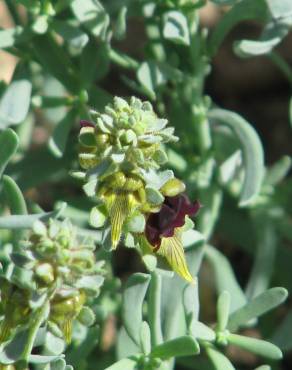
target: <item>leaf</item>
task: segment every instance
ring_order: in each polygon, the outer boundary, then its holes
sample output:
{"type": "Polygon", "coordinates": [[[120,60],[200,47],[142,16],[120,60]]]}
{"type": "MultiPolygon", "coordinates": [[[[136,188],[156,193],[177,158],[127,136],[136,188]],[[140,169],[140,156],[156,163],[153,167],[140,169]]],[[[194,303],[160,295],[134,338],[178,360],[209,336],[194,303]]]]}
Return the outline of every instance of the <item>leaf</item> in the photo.
{"type": "Polygon", "coordinates": [[[160,86],[166,83],[167,79],[163,72],[159,67],[157,63],[150,61],[148,62],[144,62],[142,63],[137,71],[137,78],[141,85],[146,88],[146,89],[150,95],[150,97],[155,98],[156,96],[155,90],[160,86]]]}
{"type": "Polygon", "coordinates": [[[15,153],[17,149],[19,142],[19,141],[17,134],[10,128],[0,132],[0,179],[10,159],[15,153]]]}
{"type": "Polygon", "coordinates": [[[122,326],[118,334],[117,339],[116,351],[117,353],[117,359],[123,359],[127,357],[131,357],[141,352],[141,350],[133,341],[128,335],[124,327],[122,326]]]}
{"type": "Polygon", "coordinates": [[[153,348],[151,352],[151,357],[159,358],[163,360],[169,359],[173,357],[179,357],[195,355],[199,353],[200,351],[199,345],[195,339],[190,336],[182,336],[169,341],[167,341],[153,348]]]}
{"type": "Polygon", "coordinates": [[[192,320],[191,326],[190,327],[190,331],[193,337],[200,340],[205,340],[210,342],[215,341],[216,337],[216,335],[214,331],[202,322],[196,320],[192,320]]]}
{"type": "Polygon", "coordinates": [[[163,337],[161,323],[161,277],[158,273],[154,271],[151,275],[151,279],[149,288],[148,307],[148,319],[149,325],[151,329],[151,342],[152,346],[158,345],[163,342],[163,337]]]}
{"type": "Polygon", "coordinates": [[[227,291],[223,291],[220,295],[217,302],[217,321],[218,321],[216,329],[221,332],[225,330],[227,326],[229,313],[230,304],[231,296],[230,298],[230,293],[227,291]]]}
{"type": "Polygon", "coordinates": [[[134,273],[127,281],[123,295],[122,306],[122,316],[124,325],[127,332],[134,342],[138,345],[140,341],[140,328],[142,324],[142,307],[143,303],[150,280],[150,275],[146,274],[138,273],[134,273]]]}
{"type": "Polygon", "coordinates": [[[32,86],[31,82],[28,79],[20,78],[11,82],[2,96],[0,102],[0,128],[4,128],[11,125],[16,125],[24,121],[27,115],[29,109],[32,86]]]}
{"type": "Polygon", "coordinates": [[[187,327],[190,328],[190,326],[193,321],[197,321],[199,316],[199,305],[198,288],[198,284],[194,284],[196,285],[188,285],[184,288],[183,293],[183,305],[186,318],[187,327]]]}
{"type": "Polygon", "coordinates": [[[51,363],[50,370],[65,370],[66,368],[66,362],[63,358],[59,359],[51,363]]]}
{"type": "Polygon", "coordinates": [[[181,12],[173,10],[174,11],[169,11],[164,13],[163,20],[163,37],[166,39],[178,44],[186,45],[190,45],[190,39],[188,27],[188,23],[186,18],[181,12]]]}
{"type": "Polygon", "coordinates": [[[243,40],[235,42],[234,47],[235,52],[238,56],[243,57],[248,57],[261,55],[269,53],[276,47],[289,32],[290,24],[284,20],[278,22],[272,21],[267,24],[260,37],[259,40],[243,40]]]}
{"type": "Polygon", "coordinates": [[[44,222],[49,220],[51,218],[55,218],[59,217],[62,213],[66,206],[66,202],[64,202],[60,204],[59,208],[54,211],[46,213],[33,214],[29,215],[18,215],[6,216],[0,217],[0,229],[21,229],[32,228],[33,225],[36,220],[40,220],[44,222]]]}
{"type": "Polygon", "coordinates": [[[213,30],[210,37],[207,45],[209,54],[211,57],[215,55],[221,44],[226,36],[235,25],[240,22],[246,20],[252,19],[261,21],[265,21],[267,19],[268,13],[266,4],[264,0],[243,0],[237,4],[229,11],[225,14],[217,25],[213,30]]]}
{"type": "MultiPolygon", "coordinates": [[[[109,69],[110,61],[109,56],[110,50],[109,45],[105,42],[101,42],[97,45],[95,40],[90,40],[84,48],[80,57],[80,77],[82,85],[85,89],[92,88],[92,82],[100,79],[104,77],[107,73],[109,69]]],[[[90,97],[93,94],[89,94],[90,97]]]]}
{"type": "Polygon", "coordinates": [[[127,8],[126,6],[122,6],[118,14],[116,23],[114,29],[114,36],[117,40],[121,40],[125,38],[127,25],[127,18],[126,20],[127,12],[127,8]]]}
{"type": "Polygon", "coordinates": [[[46,332],[44,347],[45,352],[43,352],[47,355],[51,355],[58,356],[64,352],[65,348],[65,343],[63,339],[59,338],[54,335],[49,331],[46,332]]]}
{"type": "Polygon", "coordinates": [[[274,271],[275,261],[277,253],[277,247],[279,242],[277,232],[274,221],[271,218],[260,212],[258,215],[254,215],[253,221],[257,238],[254,262],[246,288],[246,296],[250,299],[265,291],[269,286],[274,271]]]}
{"type": "Polygon", "coordinates": [[[266,0],[267,4],[272,15],[275,19],[284,17],[283,18],[292,16],[292,4],[290,0],[284,0],[278,1],[270,0],[266,0]]]}
{"type": "Polygon", "coordinates": [[[245,172],[243,185],[242,188],[239,206],[245,206],[251,203],[259,193],[262,182],[264,170],[264,157],[262,145],[257,133],[254,129],[244,118],[233,112],[221,109],[215,109],[210,111],[209,116],[214,122],[218,121],[222,124],[224,124],[230,128],[241,143],[243,155],[243,164],[245,172]]]}
{"type": "Polygon", "coordinates": [[[31,27],[32,31],[37,34],[43,34],[47,32],[49,24],[48,23],[48,16],[44,14],[36,17],[36,18],[32,24],[31,27]]]}
{"type": "Polygon", "coordinates": [[[21,28],[17,28],[19,27],[15,28],[12,28],[8,29],[0,30],[0,49],[11,47],[15,44],[18,35],[19,35],[21,28]]]}
{"type": "Polygon", "coordinates": [[[210,0],[214,3],[218,5],[232,5],[240,1],[241,0],[210,0]]]}
{"type": "Polygon", "coordinates": [[[131,359],[127,359],[127,358],[119,361],[109,367],[108,367],[104,370],[136,370],[137,368],[137,362],[131,359]]]}
{"type": "Polygon", "coordinates": [[[272,288],[254,298],[253,300],[247,303],[247,304],[231,314],[229,318],[228,329],[232,331],[236,330],[243,324],[248,323],[251,319],[256,318],[262,315],[281,304],[287,299],[288,293],[286,289],[278,287],[272,288]]]}
{"type": "Polygon", "coordinates": [[[207,260],[211,265],[213,269],[214,273],[215,282],[217,286],[217,290],[219,294],[225,290],[229,292],[231,297],[230,310],[232,312],[241,307],[246,303],[246,298],[242,290],[237,281],[231,266],[227,258],[217,250],[213,247],[207,246],[205,253],[207,260]]]}
{"type": "Polygon", "coordinates": [[[260,366],[253,370],[271,370],[271,367],[268,365],[263,365],[261,366],[260,366]]]}
{"type": "Polygon", "coordinates": [[[292,333],[291,329],[292,325],[292,311],[290,310],[284,319],[276,330],[274,334],[270,340],[272,342],[279,347],[284,351],[288,351],[291,350],[292,346],[292,333]]]}
{"type": "Polygon", "coordinates": [[[86,306],[83,306],[77,318],[80,323],[85,326],[88,327],[94,324],[96,318],[94,313],[92,309],[86,306]]]}
{"type": "Polygon", "coordinates": [[[146,193],[146,197],[148,202],[154,205],[158,205],[162,203],[164,201],[164,197],[163,196],[159,191],[160,190],[155,189],[155,188],[148,185],[147,185],[145,189],[146,193]]]}
{"type": "Polygon", "coordinates": [[[17,333],[17,334],[12,340],[8,342],[1,348],[0,355],[0,360],[1,364],[5,365],[6,364],[11,364],[17,362],[21,357],[23,353],[29,339],[29,329],[25,329],[17,333]]]}
{"type": "MultiPolygon", "coordinates": [[[[30,355],[29,358],[29,362],[33,364],[47,364],[55,361],[61,359],[61,357],[64,355],[50,355],[52,356],[46,355],[30,355]]],[[[52,368],[55,369],[55,368],[56,367],[52,368]]]]}
{"type": "Polygon", "coordinates": [[[151,337],[150,328],[147,322],[145,321],[143,321],[140,330],[140,347],[145,355],[147,355],[150,353],[151,349],[151,337]]]}
{"type": "Polygon", "coordinates": [[[71,8],[75,16],[94,36],[98,36],[104,39],[109,25],[109,17],[101,3],[97,0],[74,0],[71,4],[71,8]]]}
{"type": "Polygon", "coordinates": [[[211,361],[215,368],[215,370],[235,370],[234,366],[232,364],[226,356],[219,351],[213,347],[209,346],[206,347],[206,352],[211,361]]]}
{"type": "Polygon", "coordinates": [[[4,175],[3,178],[3,187],[5,194],[10,210],[12,214],[16,214],[22,215],[27,214],[27,209],[25,200],[21,191],[16,183],[10,176],[4,175]]]}
{"type": "Polygon", "coordinates": [[[76,119],[76,115],[77,113],[75,109],[73,109],[59,122],[54,130],[53,134],[49,141],[49,147],[54,155],[57,157],[62,157],[64,153],[70,130],[74,124],[76,119]]]}
{"type": "Polygon", "coordinates": [[[291,162],[291,157],[285,155],[267,170],[264,180],[264,185],[267,185],[274,186],[281,182],[286,176],[291,168],[292,160],[291,162]]]}
{"type": "Polygon", "coordinates": [[[241,164],[242,160],[242,157],[241,150],[236,150],[233,154],[226,159],[220,166],[219,171],[220,182],[225,185],[226,184],[227,184],[232,180],[236,173],[236,171],[241,164]]]}
{"type": "Polygon", "coordinates": [[[235,334],[228,334],[228,342],[233,345],[237,346],[250,352],[269,359],[274,360],[280,360],[283,356],[281,351],[278,347],[271,343],[258,339],[239,335],[235,334]]]}
{"type": "Polygon", "coordinates": [[[72,93],[77,95],[80,91],[80,82],[78,73],[76,68],[72,61],[68,56],[62,46],[55,42],[55,39],[48,33],[43,35],[39,35],[34,37],[34,46],[33,50],[37,59],[41,64],[46,72],[47,71],[58,80],[72,93]]]}
{"type": "Polygon", "coordinates": [[[83,49],[87,44],[89,40],[89,39],[88,35],[75,25],[67,21],[60,21],[55,19],[52,23],[51,26],[53,30],[57,33],[67,42],[73,47],[77,49],[83,49]]]}
{"type": "Polygon", "coordinates": [[[80,342],[76,345],[71,347],[70,351],[66,350],[66,358],[67,362],[73,365],[76,370],[84,368],[86,365],[86,360],[92,352],[97,346],[100,336],[100,329],[95,326],[88,329],[86,337],[80,342]]]}

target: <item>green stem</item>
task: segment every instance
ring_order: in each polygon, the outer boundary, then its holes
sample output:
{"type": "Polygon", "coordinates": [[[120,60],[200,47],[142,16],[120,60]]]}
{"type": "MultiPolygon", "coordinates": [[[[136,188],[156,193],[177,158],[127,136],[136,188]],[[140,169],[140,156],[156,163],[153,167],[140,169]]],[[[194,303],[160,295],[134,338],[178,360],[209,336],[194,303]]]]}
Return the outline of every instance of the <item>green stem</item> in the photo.
{"type": "Polygon", "coordinates": [[[139,62],[138,62],[134,59],[126,54],[125,54],[113,49],[111,49],[109,55],[112,62],[126,69],[137,70],[139,67],[139,62]]]}
{"type": "Polygon", "coordinates": [[[148,306],[148,315],[149,323],[151,331],[151,342],[153,347],[163,342],[163,338],[161,328],[161,317],[160,313],[161,309],[161,276],[154,272],[151,274],[150,291],[148,306]]]}
{"type": "Polygon", "coordinates": [[[281,71],[286,77],[291,85],[292,85],[292,69],[285,59],[279,54],[276,52],[274,51],[269,54],[270,59],[273,61],[273,62],[281,71]]]}
{"type": "Polygon", "coordinates": [[[33,347],[34,342],[38,331],[41,325],[44,320],[45,314],[49,307],[49,296],[46,301],[40,309],[36,312],[29,330],[28,339],[26,345],[22,354],[22,361],[21,359],[18,365],[18,369],[21,370],[27,369],[29,358],[31,354],[33,347]]]}

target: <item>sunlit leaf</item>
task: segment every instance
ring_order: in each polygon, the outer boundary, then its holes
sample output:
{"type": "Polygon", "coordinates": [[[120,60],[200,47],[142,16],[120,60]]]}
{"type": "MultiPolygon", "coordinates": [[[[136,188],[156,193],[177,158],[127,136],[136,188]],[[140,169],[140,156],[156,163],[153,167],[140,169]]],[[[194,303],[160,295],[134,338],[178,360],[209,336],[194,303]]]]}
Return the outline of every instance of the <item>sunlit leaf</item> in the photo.
{"type": "Polygon", "coordinates": [[[238,139],[242,147],[243,159],[243,167],[245,171],[243,184],[240,199],[240,205],[243,206],[250,204],[257,196],[260,190],[263,178],[264,170],[264,157],[262,145],[258,135],[252,126],[243,118],[236,113],[221,109],[214,109],[208,114],[215,124],[219,121],[220,123],[229,127],[238,139]]]}

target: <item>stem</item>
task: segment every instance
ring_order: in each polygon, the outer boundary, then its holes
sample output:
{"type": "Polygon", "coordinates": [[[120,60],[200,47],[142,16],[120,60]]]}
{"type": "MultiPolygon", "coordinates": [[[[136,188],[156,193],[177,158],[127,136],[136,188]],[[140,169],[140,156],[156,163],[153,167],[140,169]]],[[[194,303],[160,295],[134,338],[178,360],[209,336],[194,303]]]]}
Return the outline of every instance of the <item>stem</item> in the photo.
{"type": "Polygon", "coordinates": [[[32,322],[31,328],[30,326],[29,330],[28,339],[26,345],[22,354],[22,358],[19,363],[18,366],[18,370],[27,369],[29,357],[31,354],[33,347],[34,342],[38,331],[44,319],[45,313],[47,309],[48,311],[49,301],[50,297],[48,297],[46,301],[42,307],[36,312],[32,322]]]}
{"type": "Polygon", "coordinates": [[[112,62],[124,68],[133,70],[137,70],[139,67],[139,62],[138,62],[134,59],[126,54],[125,54],[113,49],[110,50],[110,55],[109,55],[112,62]]]}
{"type": "Polygon", "coordinates": [[[161,309],[161,276],[154,272],[151,274],[150,291],[148,306],[148,313],[149,323],[151,331],[151,342],[153,347],[163,342],[163,337],[161,329],[161,319],[160,321],[161,315],[160,313],[161,309]]]}
{"type": "Polygon", "coordinates": [[[287,62],[281,55],[274,51],[270,53],[269,56],[272,61],[281,71],[286,77],[291,85],[292,85],[292,70],[290,66],[287,62]]]}

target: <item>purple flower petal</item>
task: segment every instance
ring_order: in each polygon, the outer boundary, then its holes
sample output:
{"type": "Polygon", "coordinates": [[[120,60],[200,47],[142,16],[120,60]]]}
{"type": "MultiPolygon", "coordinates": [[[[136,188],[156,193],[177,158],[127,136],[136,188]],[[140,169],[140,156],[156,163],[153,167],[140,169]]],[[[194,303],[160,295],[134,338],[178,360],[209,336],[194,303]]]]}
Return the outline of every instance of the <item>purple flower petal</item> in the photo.
{"type": "Polygon", "coordinates": [[[185,194],[181,194],[174,197],[166,197],[164,202],[159,212],[155,213],[149,215],[146,225],[145,234],[147,239],[151,245],[156,246],[160,246],[162,237],[172,237],[174,234],[176,228],[181,227],[185,224],[185,215],[194,216],[199,210],[201,206],[199,202],[195,201],[194,203],[190,202],[189,198],[185,194]]]}
{"type": "Polygon", "coordinates": [[[94,123],[87,120],[80,120],[80,126],[81,128],[86,127],[95,127],[94,123]]]}

